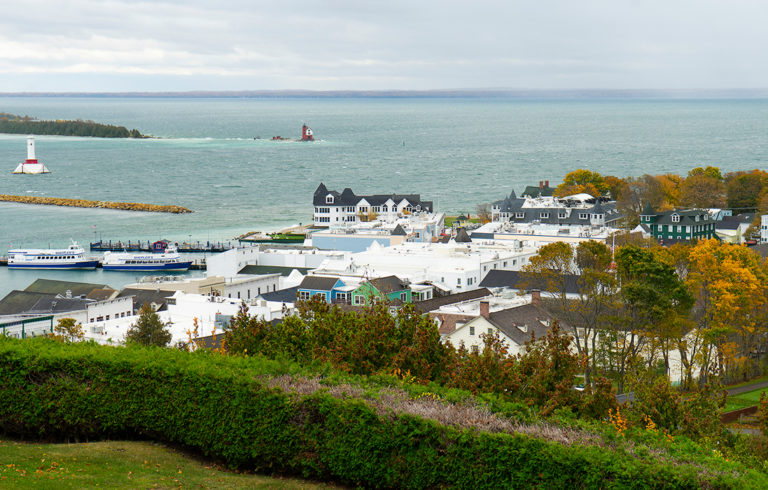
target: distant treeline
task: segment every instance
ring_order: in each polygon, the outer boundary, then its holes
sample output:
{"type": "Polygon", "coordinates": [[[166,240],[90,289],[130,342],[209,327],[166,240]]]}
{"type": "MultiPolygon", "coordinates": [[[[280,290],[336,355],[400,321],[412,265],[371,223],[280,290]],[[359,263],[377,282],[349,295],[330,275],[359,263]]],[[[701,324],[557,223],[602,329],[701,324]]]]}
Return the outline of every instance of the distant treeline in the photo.
{"type": "Polygon", "coordinates": [[[79,136],[113,138],[148,138],[136,129],[130,130],[123,126],[110,125],[97,123],[93,121],[73,120],[38,120],[30,117],[0,112],[0,133],[50,135],[79,136]]]}

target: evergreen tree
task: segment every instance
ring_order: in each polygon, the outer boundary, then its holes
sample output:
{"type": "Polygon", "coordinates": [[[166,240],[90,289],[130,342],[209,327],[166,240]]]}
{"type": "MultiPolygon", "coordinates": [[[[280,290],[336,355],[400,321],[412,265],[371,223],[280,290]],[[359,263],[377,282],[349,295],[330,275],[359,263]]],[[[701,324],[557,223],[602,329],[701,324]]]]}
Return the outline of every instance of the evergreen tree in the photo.
{"type": "Polygon", "coordinates": [[[139,317],[136,323],[131,326],[126,335],[126,341],[133,342],[147,346],[157,346],[164,347],[168,345],[171,340],[172,336],[170,332],[167,328],[167,324],[162,322],[160,318],[149,304],[145,303],[139,310],[139,317]]]}

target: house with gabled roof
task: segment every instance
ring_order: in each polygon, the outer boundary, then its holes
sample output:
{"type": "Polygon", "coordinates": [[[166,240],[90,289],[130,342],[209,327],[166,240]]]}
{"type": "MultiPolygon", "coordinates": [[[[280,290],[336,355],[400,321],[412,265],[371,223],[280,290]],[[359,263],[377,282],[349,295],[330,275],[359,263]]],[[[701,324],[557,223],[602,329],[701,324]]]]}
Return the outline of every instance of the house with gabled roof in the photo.
{"type": "Polygon", "coordinates": [[[376,217],[382,217],[389,220],[416,212],[433,212],[433,201],[423,201],[419,194],[386,194],[358,196],[349,188],[345,188],[341,193],[329,190],[322,182],[315,191],[313,197],[313,204],[314,208],[313,221],[315,226],[326,227],[348,223],[357,223],[367,221],[376,217]]]}
{"type": "Polygon", "coordinates": [[[388,301],[395,301],[404,303],[408,303],[412,302],[412,292],[409,285],[395,275],[388,276],[371,279],[363,282],[351,293],[351,300],[353,305],[360,305],[367,304],[372,300],[376,299],[388,301]]]}
{"type": "Polygon", "coordinates": [[[716,222],[710,216],[707,210],[699,209],[674,210],[662,212],[656,212],[651,205],[647,202],[640,216],[641,223],[648,226],[652,235],[655,239],[666,243],[670,241],[686,241],[715,238],[716,222]]]}
{"type": "Polygon", "coordinates": [[[562,197],[555,197],[547,183],[546,187],[542,186],[538,188],[531,186],[524,191],[522,197],[518,197],[513,190],[507,198],[491,203],[491,210],[492,222],[502,223],[548,225],[560,227],[592,227],[617,226],[623,216],[618,210],[615,202],[601,196],[595,197],[585,193],[562,197]]]}
{"type": "Polygon", "coordinates": [[[327,303],[333,303],[338,301],[342,301],[346,303],[349,299],[350,292],[343,281],[337,277],[307,275],[302,281],[297,290],[299,300],[308,300],[313,297],[318,296],[322,297],[327,303]]]}
{"type": "MultiPolygon", "coordinates": [[[[480,301],[480,315],[462,324],[456,324],[456,329],[452,332],[444,335],[444,340],[451,343],[454,347],[458,348],[462,345],[469,350],[478,351],[484,347],[484,336],[495,333],[506,346],[510,355],[515,355],[524,351],[526,342],[545,336],[556,319],[551,315],[534,300],[532,303],[522,305],[493,312],[490,311],[490,303],[486,301],[480,301]]],[[[561,322],[560,327],[566,328],[561,322]]]]}

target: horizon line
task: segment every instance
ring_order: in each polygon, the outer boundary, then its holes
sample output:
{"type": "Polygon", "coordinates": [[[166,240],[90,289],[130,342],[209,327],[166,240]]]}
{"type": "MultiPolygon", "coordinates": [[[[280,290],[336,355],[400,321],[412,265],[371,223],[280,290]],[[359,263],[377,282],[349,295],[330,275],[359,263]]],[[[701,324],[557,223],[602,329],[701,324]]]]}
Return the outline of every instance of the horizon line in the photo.
{"type": "Polygon", "coordinates": [[[402,98],[413,97],[506,97],[514,98],[547,97],[593,98],[608,97],[734,97],[763,98],[768,97],[768,88],[728,88],[708,89],[702,88],[670,89],[603,89],[599,88],[581,89],[523,89],[501,88],[466,88],[462,89],[424,89],[328,90],[285,89],[275,90],[200,90],[178,91],[90,91],[78,92],[66,91],[62,92],[48,91],[0,92],[0,97],[187,97],[305,97],[309,98],[380,97],[402,98]]]}

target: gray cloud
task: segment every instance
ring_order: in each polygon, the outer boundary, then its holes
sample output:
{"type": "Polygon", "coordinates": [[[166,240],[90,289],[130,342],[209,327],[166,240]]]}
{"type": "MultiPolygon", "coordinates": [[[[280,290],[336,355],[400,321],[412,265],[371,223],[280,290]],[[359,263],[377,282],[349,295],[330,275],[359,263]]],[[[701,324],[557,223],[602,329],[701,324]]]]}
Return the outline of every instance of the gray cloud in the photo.
{"type": "Polygon", "coordinates": [[[0,23],[0,91],[42,90],[89,91],[228,89],[411,89],[481,87],[537,88],[702,88],[766,87],[768,69],[763,52],[768,36],[761,24],[768,7],[759,1],[689,0],[668,1],[568,0],[448,2],[426,1],[227,2],[225,6],[207,0],[144,2],[114,0],[101,2],[39,0],[5,6],[0,23]]]}

